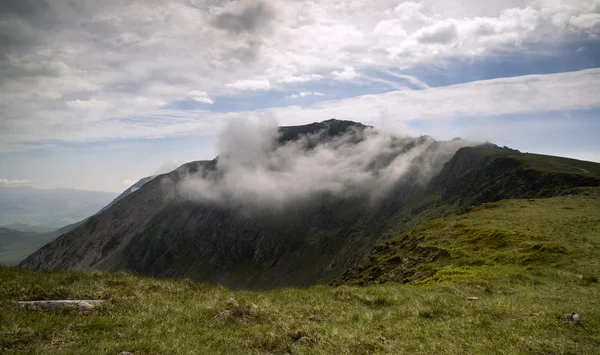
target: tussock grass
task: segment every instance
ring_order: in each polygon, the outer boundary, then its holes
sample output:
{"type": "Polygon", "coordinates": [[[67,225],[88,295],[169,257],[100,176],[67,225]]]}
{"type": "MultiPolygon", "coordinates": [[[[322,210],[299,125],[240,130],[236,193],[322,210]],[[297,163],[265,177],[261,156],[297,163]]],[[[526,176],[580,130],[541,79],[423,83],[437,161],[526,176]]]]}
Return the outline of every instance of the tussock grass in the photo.
{"type": "MultiPolygon", "coordinates": [[[[430,273],[408,284],[400,282],[373,283],[369,286],[316,286],[305,289],[286,288],[260,292],[234,291],[220,286],[199,284],[186,280],[157,280],[124,273],[84,272],[34,272],[13,268],[0,268],[0,353],[111,354],[127,351],[137,354],[371,354],[379,353],[442,354],[600,354],[600,200],[586,197],[560,197],[546,200],[512,200],[476,207],[470,213],[431,222],[412,232],[417,239],[416,243],[396,243],[417,247],[430,273]],[[42,312],[20,308],[15,301],[59,298],[107,299],[105,304],[86,313],[73,309],[62,311],[42,312]],[[581,315],[581,323],[568,322],[563,315],[575,311],[581,315]],[[478,301],[468,301],[466,297],[479,297],[478,301]]],[[[382,269],[384,275],[402,266],[415,267],[411,262],[403,262],[404,254],[391,243],[369,260],[382,269]]]]}

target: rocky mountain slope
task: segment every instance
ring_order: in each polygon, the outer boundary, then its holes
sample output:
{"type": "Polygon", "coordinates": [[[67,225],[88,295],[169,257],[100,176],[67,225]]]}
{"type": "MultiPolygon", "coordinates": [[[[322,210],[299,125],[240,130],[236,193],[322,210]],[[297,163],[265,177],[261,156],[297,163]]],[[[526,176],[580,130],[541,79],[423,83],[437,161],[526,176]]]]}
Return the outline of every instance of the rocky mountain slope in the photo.
{"type": "Polygon", "coordinates": [[[197,280],[215,282],[238,288],[265,288],[323,283],[339,277],[366,256],[376,244],[430,219],[461,212],[475,204],[512,197],[547,197],[565,193],[580,186],[599,186],[600,164],[523,153],[489,144],[474,146],[465,141],[437,142],[429,137],[380,139],[381,135],[370,128],[353,122],[330,120],[305,126],[279,128],[273,141],[261,142],[257,151],[242,145],[243,156],[237,156],[234,149],[226,150],[215,160],[189,163],[168,174],[158,176],[112,206],[28,257],[20,266],[35,269],[78,269],[126,270],[159,277],[187,277],[197,280]],[[356,156],[369,149],[375,151],[358,170],[356,156]],[[331,169],[305,171],[324,159],[331,169]],[[271,197],[278,204],[261,201],[263,195],[271,197]],[[235,181],[238,165],[247,166],[235,181]],[[253,186],[264,180],[268,181],[257,191],[253,186]],[[310,158],[305,166],[297,156],[310,158]],[[340,176],[330,179],[330,175],[341,172],[340,176]],[[327,160],[333,153],[335,160],[327,160]],[[274,180],[271,176],[284,176],[274,180]]]}
{"type": "Polygon", "coordinates": [[[100,212],[101,212],[109,208],[118,202],[122,199],[126,197],[130,194],[138,190],[146,183],[152,180],[155,176],[156,175],[151,175],[153,176],[149,176],[142,178],[128,188],[120,194],[112,201],[100,210],[100,212]]]}

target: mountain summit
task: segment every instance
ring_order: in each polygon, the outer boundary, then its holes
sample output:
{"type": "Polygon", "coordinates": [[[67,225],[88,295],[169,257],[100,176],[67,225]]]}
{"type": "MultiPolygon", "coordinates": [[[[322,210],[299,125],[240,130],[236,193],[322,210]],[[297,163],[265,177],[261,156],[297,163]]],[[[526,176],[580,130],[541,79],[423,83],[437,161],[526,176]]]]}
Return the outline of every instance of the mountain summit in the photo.
{"type": "Polygon", "coordinates": [[[267,288],[283,286],[301,286],[332,281],[369,254],[374,245],[423,221],[459,212],[475,204],[507,198],[554,196],[579,186],[599,186],[600,165],[576,160],[522,153],[490,144],[480,145],[462,140],[440,142],[426,136],[417,138],[392,136],[374,128],[350,121],[329,120],[302,126],[281,127],[255,126],[237,122],[226,129],[219,142],[220,155],[213,160],[188,163],[167,174],[159,175],[80,226],[45,246],[22,262],[21,266],[34,269],[83,269],[126,270],[159,277],[184,277],[223,284],[237,288],[267,288]]]}

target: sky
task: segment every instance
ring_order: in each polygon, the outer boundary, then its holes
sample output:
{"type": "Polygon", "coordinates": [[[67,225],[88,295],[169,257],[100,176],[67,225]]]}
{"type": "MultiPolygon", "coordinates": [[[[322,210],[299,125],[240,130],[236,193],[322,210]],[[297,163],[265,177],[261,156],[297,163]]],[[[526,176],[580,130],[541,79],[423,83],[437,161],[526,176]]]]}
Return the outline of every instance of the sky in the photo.
{"type": "Polygon", "coordinates": [[[26,185],[43,188],[68,188],[120,192],[142,177],[168,171],[185,162],[213,158],[217,153],[216,138],[230,120],[274,120],[281,125],[304,124],[333,118],[357,121],[406,136],[430,135],[441,140],[457,137],[505,145],[522,151],[564,156],[600,162],[600,0],[506,0],[343,1],[133,0],[129,1],[5,0],[0,2],[0,186],[26,185]]]}

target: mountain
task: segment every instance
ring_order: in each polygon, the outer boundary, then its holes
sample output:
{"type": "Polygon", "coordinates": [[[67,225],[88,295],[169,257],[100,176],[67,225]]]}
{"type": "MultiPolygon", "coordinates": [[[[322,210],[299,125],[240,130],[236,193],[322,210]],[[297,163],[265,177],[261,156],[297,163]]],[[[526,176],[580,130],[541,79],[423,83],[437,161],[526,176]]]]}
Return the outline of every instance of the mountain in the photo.
{"type": "Polygon", "coordinates": [[[80,221],[54,230],[37,232],[28,232],[5,227],[0,227],[0,265],[16,265],[30,255],[46,244],[53,241],[58,237],[70,231],[85,221],[80,221]]]}
{"type": "Polygon", "coordinates": [[[62,230],[59,232],[25,232],[4,227],[0,227],[0,264],[9,265],[15,265],[47,243],[69,230],[62,230]]]}
{"type": "Polygon", "coordinates": [[[14,230],[22,232],[35,232],[39,233],[48,232],[53,230],[53,228],[49,226],[39,225],[31,225],[23,223],[11,223],[13,224],[9,224],[0,226],[0,228],[5,228],[14,230]]]}
{"type": "Polygon", "coordinates": [[[525,153],[489,144],[474,144],[459,139],[447,142],[438,142],[429,137],[389,137],[370,127],[347,121],[330,120],[305,126],[284,127],[256,135],[247,127],[233,127],[225,133],[222,144],[225,148],[215,160],[189,163],[170,173],[161,175],[144,184],[135,194],[129,195],[28,257],[19,266],[34,269],[77,269],[126,270],[159,277],[184,277],[223,284],[236,288],[269,288],[283,286],[304,286],[338,279],[372,252],[373,246],[431,219],[464,212],[475,205],[507,198],[539,198],[571,193],[581,186],[600,186],[600,164],[525,153]]]}
{"type": "Polygon", "coordinates": [[[600,309],[597,304],[600,297],[600,188],[578,194],[536,199],[511,199],[479,205],[464,213],[430,221],[398,235],[375,247],[367,258],[337,281],[338,287],[318,285],[306,288],[280,288],[266,292],[229,289],[223,286],[191,282],[187,279],[157,279],[124,272],[81,272],[67,271],[35,272],[19,268],[0,267],[0,348],[6,354],[118,354],[125,351],[136,354],[193,354],[590,354],[597,354],[599,349],[600,309]],[[22,300],[87,299],[92,298],[106,300],[99,309],[83,312],[77,307],[42,313],[35,309],[25,310],[16,303],[22,300]],[[570,315],[573,311],[579,315],[577,323],[570,315]]]}
{"type": "Polygon", "coordinates": [[[0,187],[0,225],[10,227],[15,223],[28,225],[39,230],[50,231],[82,220],[97,212],[114,198],[115,194],[107,192],[90,191],[70,189],[39,189],[31,187],[0,187]]]}
{"type": "MultiPolygon", "coordinates": [[[[59,228],[48,226],[30,225],[23,223],[15,223],[3,226],[0,226],[0,264],[11,265],[16,265],[28,256],[46,244],[54,240],[59,236],[68,232],[85,222],[92,213],[85,218],[59,228]]],[[[122,199],[138,189],[145,183],[153,178],[152,176],[141,179],[122,193],[109,204],[99,211],[103,211],[122,199]]],[[[64,206],[59,203],[66,203],[58,200],[55,207],[64,206]]],[[[66,202],[68,207],[71,202],[66,202]]]]}
{"type": "Polygon", "coordinates": [[[107,205],[100,210],[100,212],[105,210],[109,208],[125,197],[134,192],[138,190],[145,184],[151,180],[155,177],[157,176],[154,175],[152,176],[145,177],[139,180],[124,191],[113,200],[107,205]]]}

